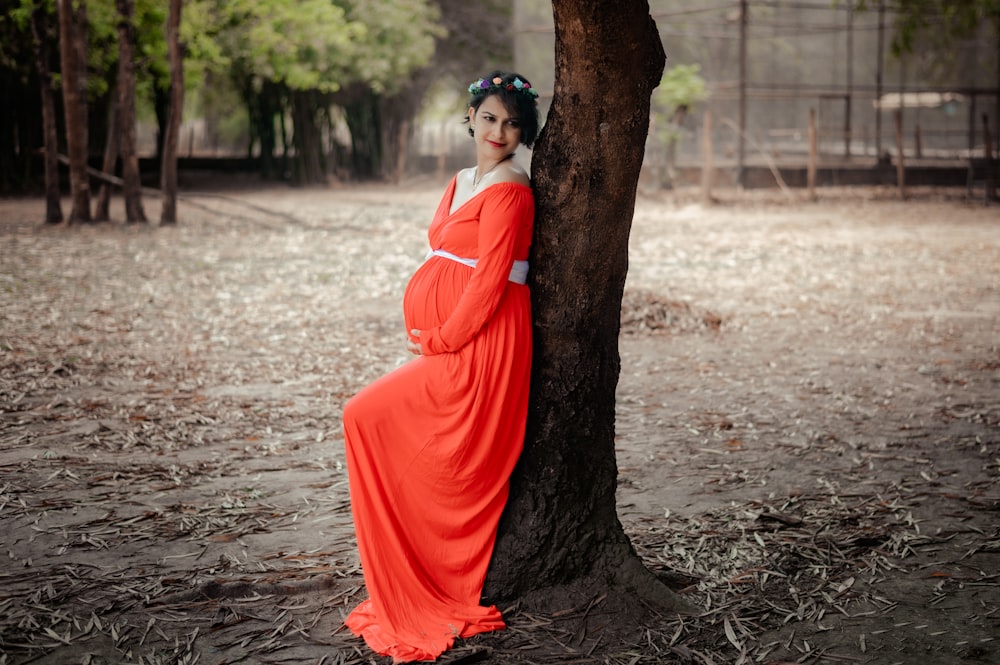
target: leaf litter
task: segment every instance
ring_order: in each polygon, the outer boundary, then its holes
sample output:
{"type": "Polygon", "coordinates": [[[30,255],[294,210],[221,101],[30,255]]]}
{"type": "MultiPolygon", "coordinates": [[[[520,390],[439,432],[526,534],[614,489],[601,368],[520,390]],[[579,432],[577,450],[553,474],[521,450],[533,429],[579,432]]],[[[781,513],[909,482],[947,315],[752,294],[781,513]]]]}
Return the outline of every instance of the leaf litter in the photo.
{"type": "MultiPolygon", "coordinates": [[[[505,608],[510,630],[461,642],[444,662],[660,663],[905,662],[909,641],[929,663],[997,656],[989,632],[1000,618],[995,568],[1000,447],[995,317],[976,315],[1000,285],[964,265],[998,265],[1000,251],[980,211],[932,199],[910,205],[962,215],[962,223],[920,227],[908,207],[851,192],[819,207],[780,204],[746,193],[739,206],[705,210],[676,201],[639,200],[623,312],[623,374],[618,407],[619,509],[626,530],[647,565],[702,610],[700,615],[622,626],[605,597],[544,615],[520,606],[505,608]],[[868,207],[880,211],[877,224],[857,220],[868,207]]],[[[403,361],[398,308],[404,282],[422,258],[424,225],[437,201],[421,191],[269,191],[199,199],[176,230],[115,226],[49,229],[36,226],[39,202],[4,202],[4,252],[0,259],[0,515],[5,563],[0,572],[0,664],[71,658],[85,663],[380,662],[342,628],[342,617],[364,593],[355,552],[339,427],[340,405],[358,388],[403,361]]]]}

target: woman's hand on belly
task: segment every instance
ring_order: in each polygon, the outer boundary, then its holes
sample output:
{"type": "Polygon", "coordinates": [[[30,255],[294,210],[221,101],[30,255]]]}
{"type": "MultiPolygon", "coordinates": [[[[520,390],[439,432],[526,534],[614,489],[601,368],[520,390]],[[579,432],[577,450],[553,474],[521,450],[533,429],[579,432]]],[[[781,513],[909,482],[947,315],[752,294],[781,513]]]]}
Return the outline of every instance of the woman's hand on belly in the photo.
{"type": "Polygon", "coordinates": [[[420,330],[413,329],[407,337],[406,344],[409,352],[415,355],[422,355],[422,348],[419,342],[420,330]]]}

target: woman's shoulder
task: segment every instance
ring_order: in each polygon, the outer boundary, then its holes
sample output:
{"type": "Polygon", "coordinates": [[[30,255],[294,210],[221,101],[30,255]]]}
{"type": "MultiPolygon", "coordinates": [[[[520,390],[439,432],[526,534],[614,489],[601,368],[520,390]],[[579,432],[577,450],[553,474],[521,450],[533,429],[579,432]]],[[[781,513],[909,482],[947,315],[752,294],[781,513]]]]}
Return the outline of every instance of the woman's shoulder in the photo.
{"type": "Polygon", "coordinates": [[[496,176],[492,184],[507,183],[511,183],[530,187],[530,177],[525,169],[519,163],[509,160],[500,166],[502,167],[497,169],[496,176]]]}
{"type": "Polygon", "coordinates": [[[485,200],[490,202],[488,205],[505,209],[512,208],[527,210],[532,210],[534,205],[534,192],[527,174],[522,170],[519,177],[504,177],[490,183],[482,193],[485,200]]]}

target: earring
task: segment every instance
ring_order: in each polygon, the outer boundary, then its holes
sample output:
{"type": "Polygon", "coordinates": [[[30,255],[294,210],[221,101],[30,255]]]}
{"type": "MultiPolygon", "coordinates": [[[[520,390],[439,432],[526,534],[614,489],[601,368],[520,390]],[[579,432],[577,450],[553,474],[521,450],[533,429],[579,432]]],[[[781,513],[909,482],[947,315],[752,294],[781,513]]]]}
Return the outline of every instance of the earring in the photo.
{"type": "Polygon", "coordinates": [[[475,136],[474,131],[474,129],[471,125],[468,129],[468,132],[471,138],[475,136]]]}

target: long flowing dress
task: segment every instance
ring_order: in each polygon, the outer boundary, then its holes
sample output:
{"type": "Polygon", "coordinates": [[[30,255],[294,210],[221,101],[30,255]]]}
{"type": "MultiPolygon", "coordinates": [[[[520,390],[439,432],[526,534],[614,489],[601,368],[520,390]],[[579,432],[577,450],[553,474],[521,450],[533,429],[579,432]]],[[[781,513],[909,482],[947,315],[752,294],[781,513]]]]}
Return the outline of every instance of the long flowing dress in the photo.
{"type": "Polygon", "coordinates": [[[478,261],[475,267],[441,256],[432,256],[413,274],[402,301],[406,330],[419,329],[423,354],[369,385],[348,402],[344,410],[345,441],[352,507],[362,568],[369,596],[345,620],[347,627],[379,654],[391,656],[395,662],[433,660],[453,645],[455,638],[505,628],[498,608],[480,606],[482,588],[494,544],[497,525],[508,495],[509,477],[523,446],[532,350],[529,287],[509,280],[513,261],[527,259],[532,234],[534,203],[530,186],[508,182],[491,185],[451,212],[456,180],[451,180],[428,231],[431,248],[478,261]]]}

